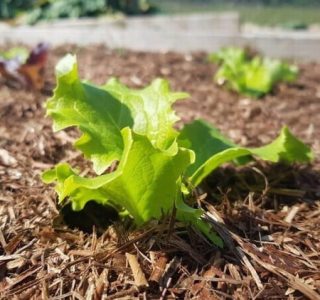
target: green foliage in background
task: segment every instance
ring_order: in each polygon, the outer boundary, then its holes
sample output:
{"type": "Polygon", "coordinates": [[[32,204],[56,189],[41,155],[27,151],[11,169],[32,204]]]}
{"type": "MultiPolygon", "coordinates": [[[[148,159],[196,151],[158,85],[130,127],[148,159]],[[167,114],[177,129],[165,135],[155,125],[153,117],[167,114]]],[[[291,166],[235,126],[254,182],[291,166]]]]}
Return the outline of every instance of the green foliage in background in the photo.
{"type": "Polygon", "coordinates": [[[53,118],[55,132],[76,125],[83,134],[75,143],[75,147],[83,153],[85,157],[93,163],[93,168],[97,176],[85,177],[66,163],[60,163],[42,175],[43,182],[56,184],[55,188],[61,204],[71,203],[74,210],[81,210],[88,202],[93,200],[101,204],[114,207],[122,215],[129,216],[138,227],[153,219],[159,220],[165,215],[172,214],[175,208],[177,220],[193,225],[215,244],[222,247],[222,241],[212,230],[211,226],[203,218],[205,211],[197,206],[192,191],[215,169],[226,162],[245,157],[247,161],[254,157],[274,162],[309,162],[312,158],[311,150],[291,134],[287,128],[283,128],[278,138],[268,145],[257,148],[246,148],[238,146],[226,138],[215,128],[204,121],[198,120],[184,126],[181,131],[175,130],[175,124],[178,119],[172,107],[175,101],[185,98],[188,94],[170,91],[168,82],[162,79],[157,79],[144,89],[130,89],[115,79],[111,79],[105,85],[97,86],[80,80],[76,58],[70,54],[58,63],[56,70],[57,84],[53,97],[46,104],[47,114],[53,118]],[[189,199],[192,206],[186,205],[185,198],[189,199]]]}
{"type": "Polygon", "coordinates": [[[71,18],[90,17],[108,13],[121,12],[128,14],[140,14],[149,12],[152,9],[147,0],[26,0],[28,1],[20,0],[2,0],[0,3],[0,18],[8,19],[16,17],[20,13],[24,12],[27,14],[26,18],[29,23],[34,23],[40,20],[49,20],[63,18],[71,18]]]}
{"type": "Polygon", "coordinates": [[[259,98],[272,91],[273,87],[280,82],[293,82],[297,77],[298,73],[298,69],[295,65],[290,65],[279,60],[256,56],[250,59],[244,49],[229,47],[209,55],[209,61],[217,63],[220,66],[213,79],[219,84],[225,84],[231,89],[241,94],[255,98],[259,98]]]}
{"type": "Polygon", "coordinates": [[[14,18],[20,12],[25,11],[31,9],[35,1],[33,0],[1,0],[0,3],[0,19],[7,19],[14,18]]]}
{"type": "Polygon", "coordinates": [[[300,0],[286,1],[274,0],[272,1],[254,0],[150,0],[0,0],[0,19],[11,19],[21,15],[27,15],[27,21],[31,24],[43,19],[63,18],[89,16],[95,16],[112,12],[122,12],[126,14],[137,14],[155,12],[168,14],[177,13],[214,12],[235,11],[239,13],[242,21],[266,25],[282,25],[287,28],[292,29],[305,29],[309,24],[316,23],[320,23],[320,16],[319,12],[320,2],[316,0],[300,0]]]}

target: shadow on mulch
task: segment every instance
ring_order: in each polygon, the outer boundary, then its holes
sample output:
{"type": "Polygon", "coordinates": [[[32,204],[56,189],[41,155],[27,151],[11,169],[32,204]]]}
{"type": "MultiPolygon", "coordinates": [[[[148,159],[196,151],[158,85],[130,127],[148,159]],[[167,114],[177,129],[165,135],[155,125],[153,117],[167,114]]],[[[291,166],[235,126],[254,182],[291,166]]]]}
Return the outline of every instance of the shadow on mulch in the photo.
{"type": "Polygon", "coordinates": [[[255,199],[255,203],[260,208],[278,210],[284,205],[293,205],[297,203],[305,202],[310,204],[319,199],[320,193],[320,172],[316,170],[310,165],[298,165],[272,164],[262,162],[255,162],[245,166],[237,167],[230,165],[218,169],[211,174],[205,182],[203,188],[211,197],[217,203],[221,203],[222,199],[228,199],[229,202],[236,202],[248,198],[248,192],[255,199]]]}
{"type": "Polygon", "coordinates": [[[118,213],[115,209],[110,206],[105,206],[97,203],[93,201],[89,201],[81,211],[73,211],[70,203],[64,206],[60,210],[60,214],[54,221],[53,226],[59,226],[63,224],[72,229],[79,229],[85,233],[92,234],[95,228],[97,235],[102,235],[108,227],[114,223],[119,220],[118,213]]]}

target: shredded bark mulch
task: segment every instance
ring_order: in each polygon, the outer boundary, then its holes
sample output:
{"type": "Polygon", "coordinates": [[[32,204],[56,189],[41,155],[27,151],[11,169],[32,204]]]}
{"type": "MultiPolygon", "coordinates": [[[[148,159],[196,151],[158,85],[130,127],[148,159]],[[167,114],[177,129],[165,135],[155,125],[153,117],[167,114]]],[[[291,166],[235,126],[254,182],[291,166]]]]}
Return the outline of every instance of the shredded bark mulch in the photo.
{"type": "Polygon", "coordinates": [[[100,46],[85,48],[66,46],[51,51],[46,73],[46,86],[42,92],[17,90],[0,81],[0,294],[2,299],[304,299],[320,299],[320,162],[318,158],[309,166],[274,165],[258,162],[242,167],[226,166],[215,171],[197,192],[198,200],[207,211],[206,218],[223,238],[225,245],[223,249],[216,248],[191,228],[186,228],[177,222],[173,227],[170,218],[157,223],[151,223],[140,229],[133,229],[129,224],[119,223],[113,213],[91,202],[81,214],[73,213],[69,207],[59,208],[53,188],[42,183],[39,176],[42,171],[61,161],[66,161],[90,173],[90,166],[71,146],[78,134],[75,128],[53,134],[50,120],[45,117],[43,102],[51,95],[54,84],[53,66],[67,52],[77,53],[82,77],[99,84],[114,76],[132,87],[143,87],[156,77],[164,77],[169,80],[173,89],[190,93],[190,98],[175,105],[183,123],[201,117],[211,122],[235,141],[245,146],[259,146],[272,140],[285,123],[291,131],[312,147],[317,158],[320,152],[320,63],[300,65],[300,76],[296,83],[279,85],[272,94],[259,101],[246,99],[215,85],[211,79],[217,67],[207,62],[204,52],[185,55],[172,53],[156,54],[120,50],[112,51],[100,46]]]}

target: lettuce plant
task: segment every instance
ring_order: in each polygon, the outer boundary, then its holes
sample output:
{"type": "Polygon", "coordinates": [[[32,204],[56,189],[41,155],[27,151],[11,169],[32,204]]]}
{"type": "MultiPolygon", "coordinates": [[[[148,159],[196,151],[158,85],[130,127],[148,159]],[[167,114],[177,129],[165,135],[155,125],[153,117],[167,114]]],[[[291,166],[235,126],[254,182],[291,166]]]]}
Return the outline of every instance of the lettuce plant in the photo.
{"type": "Polygon", "coordinates": [[[230,47],[221,50],[209,56],[210,61],[218,63],[220,66],[214,78],[217,83],[222,84],[226,83],[229,88],[241,94],[254,98],[258,98],[270,92],[277,83],[282,81],[287,82],[292,82],[297,78],[298,70],[296,66],[288,64],[278,60],[256,56],[251,59],[248,57],[243,49],[230,47]]]}
{"type": "Polygon", "coordinates": [[[170,214],[175,207],[178,220],[194,226],[216,245],[222,246],[221,240],[202,218],[204,211],[199,208],[194,208],[184,203],[184,198],[191,194],[189,187],[196,188],[208,174],[225,162],[244,157],[248,159],[255,157],[273,162],[284,161],[289,163],[296,162],[310,162],[312,155],[310,149],[291,134],[287,128],[283,128],[278,138],[270,144],[259,148],[249,148],[239,147],[223,136],[213,127],[204,121],[198,120],[184,126],[180,132],[173,128],[178,119],[171,106],[175,101],[188,97],[186,93],[171,92],[167,81],[157,78],[148,87],[138,90],[128,88],[113,78],[102,86],[97,86],[80,80],[78,76],[76,57],[68,55],[59,62],[56,69],[57,85],[53,97],[46,102],[47,114],[53,118],[55,131],[76,125],[83,134],[74,145],[92,162],[96,177],[82,177],[66,163],[58,164],[55,168],[45,172],[42,177],[44,182],[49,183],[55,182],[60,203],[71,202],[73,210],[81,210],[87,202],[93,200],[104,205],[109,205],[131,217],[138,227],[153,219],[160,220],[166,214],[170,214]],[[115,170],[111,172],[110,165],[114,166],[117,161],[115,170]]]}

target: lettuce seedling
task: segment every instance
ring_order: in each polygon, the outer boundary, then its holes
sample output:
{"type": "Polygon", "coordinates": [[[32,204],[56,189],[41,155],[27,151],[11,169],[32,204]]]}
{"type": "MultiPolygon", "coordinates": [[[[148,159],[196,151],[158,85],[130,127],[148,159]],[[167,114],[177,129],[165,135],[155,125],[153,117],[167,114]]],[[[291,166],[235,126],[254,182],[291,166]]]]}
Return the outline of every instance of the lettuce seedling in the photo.
{"type": "Polygon", "coordinates": [[[229,88],[239,93],[250,97],[257,98],[261,97],[270,92],[278,82],[293,82],[297,77],[298,73],[298,69],[296,66],[288,64],[278,60],[256,56],[251,59],[248,57],[243,49],[235,48],[232,47],[223,49],[213,54],[209,55],[209,61],[218,63],[220,66],[213,79],[219,84],[226,84],[229,88]]]}
{"type": "Polygon", "coordinates": [[[274,162],[282,161],[293,162],[308,162],[313,158],[310,149],[292,135],[287,128],[283,128],[278,138],[269,145],[258,148],[249,148],[239,147],[221,135],[219,131],[204,121],[198,120],[186,125],[180,132],[173,128],[178,119],[171,106],[175,101],[188,97],[186,93],[171,92],[167,81],[157,78],[148,87],[138,90],[128,88],[113,78],[104,86],[98,86],[79,80],[76,58],[68,54],[56,67],[57,85],[53,97],[46,102],[47,114],[53,118],[55,131],[76,125],[83,134],[74,145],[92,162],[97,177],[82,177],[66,163],[62,163],[45,172],[42,177],[44,182],[49,183],[55,182],[60,203],[71,202],[73,210],[81,210],[87,202],[93,200],[104,205],[109,205],[131,217],[138,227],[153,219],[159,220],[166,214],[170,214],[175,207],[177,219],[194,226],[216,245],[222,246],[222,241],[212,230],[211,226],[202,218],[204,210],[188,206],[183,200],[191,192],[187,187],[196,188],[208,174],[225,162],[244,157],[248,159],[255,157],[274,162]],[[114,171],[110,171],[110,167],[116,160],[118,164],[114,171]]]}

